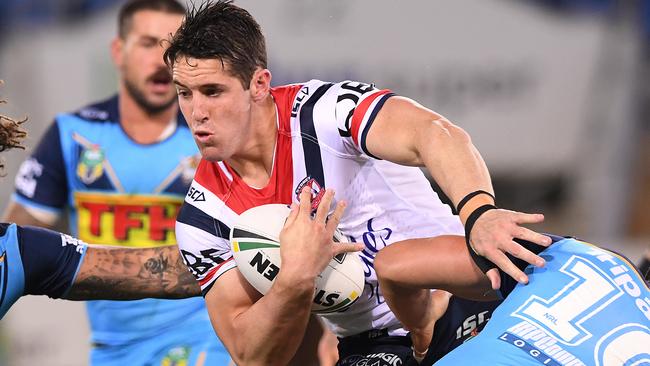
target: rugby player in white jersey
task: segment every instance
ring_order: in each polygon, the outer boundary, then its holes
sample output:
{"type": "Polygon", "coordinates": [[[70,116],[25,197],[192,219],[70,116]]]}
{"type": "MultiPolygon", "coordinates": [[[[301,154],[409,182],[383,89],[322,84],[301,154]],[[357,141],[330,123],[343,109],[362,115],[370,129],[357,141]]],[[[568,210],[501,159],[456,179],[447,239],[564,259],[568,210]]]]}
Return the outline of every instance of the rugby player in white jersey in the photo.
{"type": "MultiPolygon", "coordinates": [[[[365,83],[350,81],[332,83],[315,80],[271,89],[264,38],[259,26],[248,12],[226,1],[217,1],[190,11],[168,46],[164,60],[170,66],[179,97],[179,104],[203,157],[177,220],[176,234],[184,260],[201,285],[214,328],[238,365],[283,365],[298,349],[314,300],[314,280],[336,252],[359,250],[365,265],[366,287],[358,301],[345,311],[323,316],[340,339],[341,365],[364,361],[368,364],[400,364],[411,354],[407,333],[387,307],[379,288],[373,266],[374,254],[397,240],[417,239],[428,246],[444,245],[467,254],[464,230],[472,230],[472,247],[522,283],[528,279],[504,254],[508,253],[541,267],[543,260],[511,240],[516,237],[547,246],[551,240],[519,225],[543,221],[543,216],[495,209],[488,169],[466,133],[443,117],[413,101],[365,83]],[[298,204],[301,215],[282,234],[282,266],[270,291],[262,297],[242,277],[234,262],[227,238],[234,221],[246,209],[266,203],[298,204]],[[458,217],[434,193],[418,166],[424,166],[455,204],[463,203],[458,217]],[[324,225],[325,212],[335,210],[331,218],[352,244],[331,244],[331,225],[324,225]],[[317,211],[315,221],[307,221],[305,211],[317,211]]],[[[488,273],[494,289],[499,287],[499,277],[494,269],[488,273]]],[[[460,254],[445,263],[450,269],[466,258],[460,254]]]]}

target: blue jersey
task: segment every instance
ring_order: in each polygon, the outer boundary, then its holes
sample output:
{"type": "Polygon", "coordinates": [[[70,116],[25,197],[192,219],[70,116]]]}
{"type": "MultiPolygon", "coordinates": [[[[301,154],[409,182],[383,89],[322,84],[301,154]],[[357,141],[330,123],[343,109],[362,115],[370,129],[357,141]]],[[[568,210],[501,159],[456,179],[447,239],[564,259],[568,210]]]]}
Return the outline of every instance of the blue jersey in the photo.
{"type": "Polygon", "coordinates": [[[615,366],[634,365],[650,365],[650,291],[647,284],[632,265],[625,258],[586,243],[571,239],[561,239],[540,254],[547,261],[544,268],[527,267],[526,271],[529,276],[529,285],[517,285],[493,314],[492,318],[481,333],[446,356],[435,365],[519,365],[577,366],[582,365],[615,366]]]}
{"type": "MultiPolygon", "coordinates": [[[[176,244],[174,229],[176,214],[192,179],[198,152],[189,129],[181,115],[177,115],[177,125],[174,132],[161,141],[146,145],[136,143],[127,136],[119,123],[118,98],[114,97],[106,101],[84,108],[74,113],[58,115],[33,154],[20,168],[16,181],[15,200],[39,217],[46,217],[68,209],[72,233],[85,242],[134,247],[146,247],[176,244]]],[[[120,345],[189,327],[211,327],[203,299],[199,297],[181,300],[95,301],[87,303],[94,343],[105,345],[120,345]]]]}
{"type": "Polygon", "coordinates": [[[74,282],[78,270],[86,251],[86,244],[68,235],[55,232],[45,229],[26,226],[22,227],[14,224],[0,223],[0,318],[1,320],[14,302],[24,295],[46,295],[52,298],[60,298],[65,296],[74,282]]]}

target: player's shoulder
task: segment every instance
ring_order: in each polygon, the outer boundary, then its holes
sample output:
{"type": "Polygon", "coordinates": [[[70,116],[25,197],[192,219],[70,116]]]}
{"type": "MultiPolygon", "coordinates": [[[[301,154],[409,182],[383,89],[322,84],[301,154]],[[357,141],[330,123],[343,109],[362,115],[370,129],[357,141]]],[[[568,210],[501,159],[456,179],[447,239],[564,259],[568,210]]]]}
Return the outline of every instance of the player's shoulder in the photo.
{"type": "Polygon", "coordinates": [[[292,108],[294,114],[301,105],[301,103],[307,99],[320,98],[329,90],[338,90],[340,86],[350,81],[337,82],[333,82],[316,79],[312,79],[308,81],[273,87],[270,92],[279,106],[286,105],[292,108]]]}
{"type": "Polygon", "coordinates": [[[71,112],[63,113],[57,115],[57,121],[60,122],[64,121],[72,117],[90,123],[105,123],[107,122],[118,123],[119,119],[118,110],[118,95],[114,95],[106,99],[91,103],[71,112]]]}
{"type": "Polygon", "coordinates": [[[345,117],[352,110],[361,104],[365,99],[374,100],[373,96],[388,94],[391,91],[377,89],[375,84],[358,81],[346,80],[335,82],[331,82],[314,79],[301,84],[301,88],[296,94],[293,108],[294,114],[299,109],[306,109],[311,112],[316,109],[320,112],[313,112],[319,115],[323,110],[327,111],[331,109],[336,115],[341,114],[345,117]]]}
{"type": "MultiPolygon", "coordinates": [[[[209,222],[212,227],[212,219],[225,220],[224,216],[231,218],[237,215],[227,206],[226,202],[231,198],[233,179],[231,170],[224,162],[212,162],[202,159],[197,167],[194,178],[186,194],[183,207],[176,220],[180,222],[186,221],[182,218],[190,216],[195,217],[204,217],[203,221],[209,222]]],[[[226,236],[219,235],[221,238],[226,236]]]]}
{"type": "MultiPolygon", "coordinates": [[[[204,189],[209,190],[214,194],[220,196],[228,191],[233,179],[232,173],[224,162],[213,162],[202,158],[199,163],[196,169],[192,186],[198,187],[196,186],[204,187],[204,189]]],[[[190,192],[188,192],[188,197],[190,197],[190,192]]]]}
{"type": "Polygon", "coordinates": [[[329,101],[336,103],[346,97],[358,100],[362,95],[377,89],[371,84],[357,81],[347,80],[335,82],[316,79],[311,80],[303,82],[279,86],[271,89],[271,93],[280,109],[283,107],[290,108],[291,116],[295,117],[299,109],[306,105],[312,105],[318,102],[329,101]]]}

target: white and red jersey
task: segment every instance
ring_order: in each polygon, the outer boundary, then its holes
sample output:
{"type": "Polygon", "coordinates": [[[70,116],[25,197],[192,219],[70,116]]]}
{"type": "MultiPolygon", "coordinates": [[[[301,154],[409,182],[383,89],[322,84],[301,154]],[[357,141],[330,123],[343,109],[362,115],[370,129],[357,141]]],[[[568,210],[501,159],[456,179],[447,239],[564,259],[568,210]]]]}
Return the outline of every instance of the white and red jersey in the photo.
{"type": "Polygon", "coordinates": [[[391,334],[406,334],[383,299],[373,266],[374,256],[382,248],[396,241],[450,234],[463,235],[463,228],[458,218],[440,200],[419,168],[402,166],[375,158],[366,148],[366,137],[378,112],[392,93],[367,84],[349,81],[334,83],[313,80],[308,82],[274,88],[271,92],[276,104],[278,132],[272,174],[268,185],[263,188],[250,187],[224,162],[201,161],[192,184],[177,218],[176,235],[184,260],[199,282],[205,295],[222,274],[236,267],[228,240],[230,230],[238,215],[251,207],[272,203],[288,204],[298,201],[298,193],[306,184],[312,188],[312,203],[318,203],[326,187],[336,191],[336,200],[346,200],[347,208],[338,228],[350,241],[365,243],[365,248],[360,254],[365,267],[365,289],[357,302],[343,312],[324,316],[339,338],[372,329],[388,328],[391,334]]]}

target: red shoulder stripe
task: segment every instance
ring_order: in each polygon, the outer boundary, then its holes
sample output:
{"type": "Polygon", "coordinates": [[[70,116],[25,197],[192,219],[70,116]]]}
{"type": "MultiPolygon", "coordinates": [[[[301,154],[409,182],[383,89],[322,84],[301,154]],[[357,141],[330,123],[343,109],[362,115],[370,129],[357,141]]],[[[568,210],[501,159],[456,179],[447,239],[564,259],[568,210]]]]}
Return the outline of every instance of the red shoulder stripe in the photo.
{"type": "Polygon", "coordinates": [[[361,124],[371,104],[378,98],[382,96],[391,92],[390,90],[381,90],[365,98],[355,109],[351,122],[351,132],[352,138],[355,144],[359,146],[358,136],[361,124]]]}

